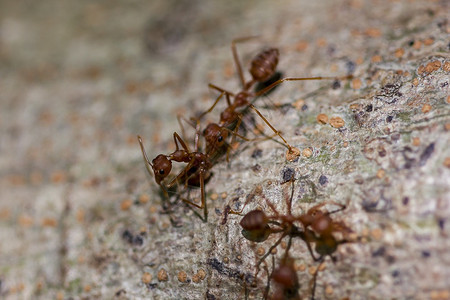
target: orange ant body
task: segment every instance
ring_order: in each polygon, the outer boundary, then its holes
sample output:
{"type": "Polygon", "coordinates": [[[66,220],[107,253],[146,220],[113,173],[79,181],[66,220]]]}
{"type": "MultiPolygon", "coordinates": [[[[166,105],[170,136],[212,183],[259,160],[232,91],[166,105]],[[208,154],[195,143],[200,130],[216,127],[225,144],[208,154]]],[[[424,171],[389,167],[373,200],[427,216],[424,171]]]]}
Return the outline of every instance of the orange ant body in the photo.
{"type": "Polygon", "coordinates": [[[280,265],[274,269],[270,277],[275,282],[276,288],[270,300],[281,300],[285,299],[296,300],[300,299],[298,292],[300,286],[298,278],[297,273],[294,267],[294,261],[286,256],[282,260],[280,265]]]}
{"type": "Polygon", "coordinates": [[[237,108],[249,108],[256,112],[261,119],[268,125],[275,134],[280,137],[288,149],[289,158],[296,158],[299,154],[299,150],[289,144],[283,137],[280,132],[273,127],[270,123],[249,100],[259,97],[268,92],[281,83],[285,81],[317,80],[332,79],[351,79],[351,75],[343,77],[327,77],[285,78],[277,80],[268,86],[256,92],[250,92],[251,87],[256,83],[261,83],[266,81],[274,75],[278,64],[279,56],[279,50],[275,48],[271,48],[260,53],[251,61],[251,65],[249,72],[253,78],[246,83],[236,48],[237,43],[246,41],[256,37],[244,37],[232,41],[232,51],[238,74],[243,90],[235,94],[219,87],[213,84],[209,84],[209,87],[218,90],[221,94],[207,111],[201,114],[199,118],[212,111],[225,93],[228,106],[220,115],[220,122],[217,124],[209,124],[217,129],[214,131],[210,130],[204,132],[205,138],[209,143],[215,143],[214,138],[221,135],[217,135],[218,128],[228,127],[237,124],[235,131],[236,133],[240,123],[242,113],[237,112],[237,108]],[[235,97],[232,103],[229,97],[235,97]]]}
{"type": "MultiPolygon", "coordinates": [[[[243,232],[244,237],[255,242],[261,242],[268,238],[272,233],[282,233],[279,238],[259,260],[256,266],[258,274],[260,265],[281,242],[287,236],[290,238],[286,249],[286,253],[279,268],[273,272],[272,278],[277,284],[279,288],[275,291],[273,299],[298,299],[298,286],[294,286],[292,282],[297,282],[297,278],[292,266],[292,263],[287,260],[288,251],[291,245],[291,239],[298,237],[305,242],[313,260],[323,263],[326,256],[330,256],[334,263],[336,259],[331,255],[336,251],[339,244],[346,243],[346,240],[337,240],[333,233],[340,232],[348,232],[351,230],[341,222],[333,221],[330,215],[342,210],[347,206],[332,202],[330,203],[340,206],[340,209],[330,212],[319,209],[330,202],[326,202],[318,204],[309,209],[306,213],[296,216],[292,214],[292,201],[294,189],[294,179],[291,179],[292,185],[291,197],[286,197],[287,214],[281,214],[269,200],[262,193],[260,188],[255,192],[264,199],[274,214],[269,216],[261,210],[256,209],[246,213],[240,222],[243,232]],[[315,243],[315,250],[320,256],[316,257],[311,247],[311,243],[315,243]]],[[[312,298],[314,300],[315,284],[317,274],[317,270],[313,277],[312,298]]],[[[239,214],[239,212],[232,211],[228,213],[239,214]]]]}
{"type": "Polygon", "coordinates": [[[176,147],[175,151],[168,155],[160,154],[150,162],[142,142],[142,138],[138,135],[138,139],[146,166],[147,171],[151,175],[152,171],[156,182],[161,188],[167,198],[168,194],[167,189],[172,187],[177,183],[184,180],[185,186],[190,185],[200,187],[201,193],[201,206],[185,198],[181,198],[181,200],[189,204],[204,210],[204,216],[203,220],[207,222],[207,209],[205,195],[205,182],[209,176],[209,171],[212,167],[212,164],[209,159],[208,155],[198,151],[198,133],[196,133],[195,144],[196,151],[191,152],[187,145],[179,135],[175,131],[173,135],[176,147]],[[172,161],[178,162],[187,163],[183,170],[173,179],[164,186],[163,181],[171,172],[172,168],[172,161]],[[180,144],[182,148],[181,150],[179,144],[180,144]]]}

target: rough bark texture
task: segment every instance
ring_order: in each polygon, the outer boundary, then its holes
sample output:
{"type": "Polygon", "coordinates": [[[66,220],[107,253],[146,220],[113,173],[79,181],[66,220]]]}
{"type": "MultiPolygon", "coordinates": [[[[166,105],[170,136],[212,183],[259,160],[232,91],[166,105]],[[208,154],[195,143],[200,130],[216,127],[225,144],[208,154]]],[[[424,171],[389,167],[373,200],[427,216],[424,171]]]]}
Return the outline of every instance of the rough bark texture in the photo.
{"type": "MultiPolygon", "coordinates": [[[[45,1],[1,1],[0,6],[0,125],[1,129],[0,160],[0,299],[86,299],[93,298],[114,299],[243,299],[246,289],[250,298],[261,299],[268,277],[264,269],[258,274],[256,287],[250,286],[261,246],[266,251],[277,239],[276,235],[257,245],[245,239],[240,232],[240,216],[230,215],[225,225],[221,225],[225,206],[241,207],[247,196],[259,185],[266,197],[282,211],[291,185],[280,184],[287,169],[295,170],[294,212],[299,213],[315,203],[332,200],[349,206],[335,217],[352,228],[359,241],[339,246],[335,265],[329,259],[317,279],[317,299],[450,299],[450,269],[450,157],[449,38],[448,1],[104,1],[45,1]],[[273,93],[255,102],[263,114],[297,147],[306,154],[293,163],[285,161],[283,145],[270,141],[243,143],[229,161],[214,166],[212,179],[207,184],[209,219],[205,224],[184,204],[176,204],[171,215],[164,214],[158,187],[146,173],[135,135],[141,133],[150,156],[173,151],[172,133],[179,130],[176,113],[189,117],[208,108],[217,94],[207,88],[208,81],[235,92],[239,87],[229,46],[233,38],[260,34],[260,38],[237,46],[246,71],[250,59],[264,47],[278,47],[281,52],[279,70],[286,76],[337,76],[352,73],[356,79],[338,82],[328,81],[282,83],[273,93]],[[345,123],[340,129],[330,125],[332,117],[340,117],[345,123]],[[315,117],[326,113],[330,123],[320,124],[315,117]],[[169,218],[175,219],[181,227],[173,227],[169,218]]],[[[309,297],[312,261],[303,242],[294,240],[290,253],[296,260],[302,295],[309,297]]],[[[269,212],[264,199],[256,196],[243,212],[258,207],[269,212]]],[[[215,121],[224,102],[206,118],[215,121]]],[[[272,258],[267,258],[267,268],[272,269],[272,258]]],[[[275,262],[283,251],[280,244],[275,262]]]]}

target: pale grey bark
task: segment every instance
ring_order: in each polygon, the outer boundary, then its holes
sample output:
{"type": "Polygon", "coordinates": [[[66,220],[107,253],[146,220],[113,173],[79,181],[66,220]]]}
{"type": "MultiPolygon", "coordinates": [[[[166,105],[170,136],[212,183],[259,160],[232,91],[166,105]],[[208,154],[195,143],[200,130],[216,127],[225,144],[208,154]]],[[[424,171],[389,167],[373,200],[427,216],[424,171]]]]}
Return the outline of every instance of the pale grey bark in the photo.
{"type": "MultiPolygon", "coordinates": [[[[318,299],[450,299],[449,214],[450,189],[449,10],[447,1],[322,1],[314,4],[309,1],[214,1],[146,1],[93,3],[89,1],[64,2],[49,0],[37,3],[1,2],[0,7],[1,110],[0,249],[0,299],[122,298],[127,299],[243,299],[246,286],[242,278],[251,278],[255,272],[258,248],[269,249],[277,237],[255,245],[241,235],[238,216],[232,214],[222,226],[224,206],[243,204],[247,195],[260,185],[266,197],[283,210],[284,195],[289,193],[290,185],[280,185],[285,168],[296,170],[294,208],[296,213],[324,200],[348,204],[348,208],[334,217],[350,226],[360,241],[338,247],[336,264],[327,259],[325,271],[319,272],[317,294],[318,299]],[[246,71],[250,59],[264,47],[278,47],[281,52],[279,70],[286,76],[338,76],[353,73],[354,81],[286,82],[255,104],[295,147],[312,150],[312,156],[287,163],[284,146],[273,141],[243,143],[231,160],[214,166],[212,179],[207,184],[209,219],[205,224],[182,204],[176,205],[172,217],[178,220],[182,227],[172,227],[168,214],[162,214],[161,196],[153,178],[147,177],[135,134],[141,134],[150,157],[173,151],[172,132],[180,131],[175,115],[180,112],[187,118],[207,109],[217,95],[206,87],[209,81],[234,92],[240,89],[229,46],[233,38],[260,34],[260,38],[237,46],[246,71]],[[316,117],[320,114],[344,119],[345,125],[340,128],[318,124],[316,117]],[[167,271],[168,281],[157,280],[161,268],[167,271]],[[143,284],[143,273],[151,274],[150,284],[143,284]],[[178,280],[179,271],[187,274],[187,283],[178,280]],[[205,270],[206,277],[201,281],[198,270],[205,270]],[[273,110],[273,104],[285,104],[273,110]],[[124,210],[129,198],[131,206],[124,210]]],[[[308,297],[312,261],[303,242],[294,239],[291,253],[300,269],[301,294],[308,297]]],[[[257,287],[248,287],[250,298],[260,299],[268,276],[263,269],[258,276],[257,287]]],[[[243,212],[257,207],[268,210],[264,200],[257,196],[243,212]]],[[[219,112],[215,111],[208,118],[216,121],[219,112]]],[[[283,252],[280,245],[275,262],[283,252]]],[[[267,267],[272,268],[271,258],[267,258],[267,267]]]]}

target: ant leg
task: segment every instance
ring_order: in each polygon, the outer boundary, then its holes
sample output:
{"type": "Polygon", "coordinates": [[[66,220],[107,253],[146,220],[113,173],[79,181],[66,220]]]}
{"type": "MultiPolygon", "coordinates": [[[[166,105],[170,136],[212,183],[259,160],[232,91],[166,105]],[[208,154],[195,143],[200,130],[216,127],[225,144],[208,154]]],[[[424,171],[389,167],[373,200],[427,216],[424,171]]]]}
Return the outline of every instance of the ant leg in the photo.
{"type": "Polygon", "coordinates": [[[183,121],[188,124],[194,128],[195,128],[195,125],[189,120],[188,120],[179,114],[177,114],[177,120],[181,129],[183,139],[186,135],[185,134],[185,130],[183,125],[182,122],[183,121]]]}
{"type": "Polygon", "coordinates": [[[268,278],[266,287],[263,295],[265,300],[269,298],[268,297],[270,289],[270,283],[271,277],[275,268],[275,259],[273,255],[272,258],[272,272],[269,273],[269,271],[267,266],[266,264],[264,268],[267,273],[268,278]]]}
{"type": "Polygon", "coordinates": [[[272,250],[276,248],[281,242],[282,240],[287,234],[288,233],[284,232],[281,237],[277,240],[275,244],[271,246],[267,252],[264,255],[258,262],[256,266],[257,270],[257,274],[256,272],[255,277],[256,279],[258,272],[259,274],[259,268],[260,264],[264,261],[267,256],[271,254],[272,250]]]}
{"type": "Polygon", "coordinates": [[[233,93],[223,89],[213,84],[209,83],[208,86],[209,87],[214,89],[222,93],[224,93],[230,96],[234,96],[234,94],[233,93]]]}
{"type": "Polygon", "coordinates": [[[264,198],[264,199],[266,203],[271,209],[275,214],[277,216],[281,215],[280,214],[272,203],[263,195],[265,194],[261,194],[261,197],[264,198]]]}
{"type": "Polygon", "coordinates": [[[258,193],[251,192],[251,193],[247,195],[246,200],[240,211],[236,211],[232,210],[230,206],[228,204],[225,208],[224,214],[224,218],[222,222],[222,225],[225,224],[228,216],[228,214],[232,214],[239,215],[241,216],[244,209],[248,203],[254,199],[256,194],[260,194],[258,193]]]}
{"type": "Polygon", "coordinates": [[[177,142],[178,141],[181,145],[183,149],[189,153],[191,153],[190,149],[189,148],[182,138],[177,134],[179,133],[174,132],[173,136],[176,147],[176,150],[179,150],[179,146],[177,142]]]}
{"type": "Polygon", "coordinates": [[[204,216],[203,221],[206,222],[207,222],[207,218],[208,214],[206,202],[205,193],[205,188],[204,181],[203,172],[200,172],[199,177],[200,175],[200,179],[201,199],[201,205],[199,205],[195,203],[194,202],[184,198],[180,198],[183,202],[187,203],[196,207],[200,209],[203,209],[204,216]]]}
{"type": "Polygon", "coordinates": [[[143,156],[147,171],[150,175],[150,176],[154,176],[152,175],[153,171],[153,166],[150,161],[145,150],[142,139],[139,135],[137,135],[138,141],[140,145],[141,151],[143,156]]]}
{"type": "Polygon", "coordinates": [[[227,95],[227,99],[229,97],[227,93],[224,91],[221,92],[221,93],[216,99],[212,106],[206,111],[201,114],[199,114],[201,115],[197,118],[200,119],[205,115],[211,112],[223,96],[225,94],[227,95]]]}
{"type": "Polygon", "coordinates": [[[326,212],[326,215],[328,215],[336,213],[343,210],[347,207],[347,205],[341,204],[334,201],[327,201],[320,203],[310,208],[307,212],[307,214],[311,214],[313,212],[317,210],[323,206],[328,204],[332,204],[340,207],[340,208],[334,211],[330,212],[326,212]]]}
{"type": "Polygon", "coordinates": [[[291,77],[279,79],[263,89],[254,94],[253,96],[256,97],[260,96],[266,93],[275,87],[283,82],[288,81],[295,81],[316,80],[334,80],[332,79],[339,80],[343,80],[352,79],[354,75],[346,75],[348,76],[336,77],[325,77],[321,76],[317,77],[303,77],[305,78],[299,77],[300,78],[295,77],[291,77]]]}
{"type": "Polygon", "coordinates": [[[318,258],[315,256],[311,247],[311,240],[315,241],[317,239],[315,235],[311,230],[307,229],[306,230],[308,231],[306,231],[301,235],[300,236],[302,240],[306,243],[308,250],[311,256],[315,262],[319,261],[324,258],[323,257],[322,255],[318,258]]]}
{"type": "Polygon", "coordinates": [[[232,46],[231,44],[232,52],[233,56],[236,67],[242,86],[242,88],[245,88],[246,85],[242,69],[241,65],[237,52],[236,48],[236,44],[239,43],[247,41],[259,37],[257,36],[247,36],[249,37],[245,37],[234,39],[232,42],[232,46]]]}
{"type": "Polygon", "coordinates": [[[275,134],[281,138],[284,143],[288,148],[288,153],[291,154],[298,154],[301,152],[296,148],[291,146],[283,137],[280,132],[281,131],[276,130],[270,123],[259,111],[253,104],[250,104],[249,107],[255,111],[263,120],[272,130],[275,134]]]}
{"type": "Polygon", "coordinates": [[[181,172],[173,179],[167,184],[167,187],[170,188],[176,183],[184,176],[186,175],[189,170],[193,165],[195,160],[195,158],[192,158],[191,160],[181,172]]]}
{"type": "Polygon", "coordinates": [[[318,273],[321,266],[324,262],[323,258],[319,265],[315,271],[313,275],[312,281],[311,296],[311,300],[313,300],[315,299],[315,295],[316,283],[318,273]]]}
{"type": "Polygon", "coordinates": [[[292,238],[293,238],[290,234],[287,246],[285,251],[284,260],[286,260],[288,256],[288,253],[292,244],[292,238]]]}
{"type": "MultiPolygon", "coordinates": [[[[292,185],[291,194],[289,198],[290,199],[286,198],[286,202],[287,206],[288,215],[292,215],[292,201],[294,193],[294,186],[295,178],[293,178],[291,179],[292,185]]],[[[294,175],[295,177],[295,174],[294,175]]]]}

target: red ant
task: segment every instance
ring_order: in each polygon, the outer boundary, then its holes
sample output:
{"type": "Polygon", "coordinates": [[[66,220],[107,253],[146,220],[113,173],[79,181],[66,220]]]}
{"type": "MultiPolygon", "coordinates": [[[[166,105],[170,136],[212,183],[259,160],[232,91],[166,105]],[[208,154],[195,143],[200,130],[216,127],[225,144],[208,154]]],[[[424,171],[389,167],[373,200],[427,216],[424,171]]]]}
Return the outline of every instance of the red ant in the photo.
{"type": "MultiPolygon", "coordinates": [[[[262,258],[258,265],[260,264],[281,241],[286,236],[295,237],[297,236],[303,239],[307,244],[314,261],[320,261],[324,255],[331,255],[336,249],[339,242],[334,238],[333,233],[338,232],[349,232],[350,230],[341,222],[336,222],[331,219],[330,215],[345,209],[346,206],[333,202],[326,202],[318,204],[309,209],[306,213],[295,217],[292,213],[292,201],[294,189],[294,180],[292,180],[292,191],[289,200],[286,196],[287,215],[280,214],[273,204],[258,189],[257,193],[265,200],[267,204],[274,213],[274,215],[269,216],[261,210],[256,209],[249,212],[244,216],[240,222],[241,227],[244,229],[243,233],[246,238],[252,241],[259,242],[265,240],[271,233],[282,233],[282,235],[277,241],[262,258]],[[335,204],[342,208],[331,212],[326,211],[324,212],[319,209],[326,204],[335,204]],[[316,246],[316,252],[322,256],[316,258],[309,245],[312,241],[316,246]],[[269,226],[274,224],[276,227],[269,226]],[[301,227],[296,225],[298,223],[301,227]]],[[[241,212],[230,211],[231,214],[238,214],[241,212]]]]}
{"type": "MultiPolygon", "coordinates": [[[[240,223],[243,230],[243,235],[248,239],[255,242],[262,242],[273,233],[282,233],[278,239],[261,258],[256,265],[257,273],[259,272],[259,266],[281,242],[288,235],[289,240],[286,252],[286,256],[291,244],[292,238],[299,237],[305,242],[313,260],[323,263],[326,256],[330,256],[334,263],[336,259],[331,255],[336,251],[339,244],[346,243],[348,240],[337,240],[333,233],[340,232],[345,233],[351,230],[341,222],[332,221],[330,215],[344,209],[347,206],[332,202],[327,202],[318,204],[309,209],[306,213],[295,217],[292,213],[292,201],[294,190],[294,179],[291,179],[292,185],[291,197],[286,197],[287,214],[281,214],[269,200],[263,195],[260,186],[256,188],[255,194],[262,197],[273,212],[273,215],[268,215],[260,209],[253,210],[244,215],[240,223]],[[330,203],[340,206],[340,209],[330,212],[319,209],[325,205],[330,203]],[[315,251],[320,255],[317,258],[311,247],[311,243],[315,243],[315,251]]],[[[291,277],[292,272],[288,272],[290,266],[285,264],[282,271],[286,273],[286,282],[295,280],[291,277]]],[[[291,285],[285,283],[280,279],[283,291],[291,285]]],[[[312,291],[314,296],[316,274],[314,274],[312,291]]],[[[240,212],[231,211],[228,213],[240,214],[240,212]]],[[[253,196],[247,199],[253,199],[253,196]]],[[[248,202],[247,200],[244,207],[248,202]]]]}
{"type": "Polygon", "coordinates": [[[204,210],[204,216],[203,221],[207,222],[207,208],[205,196],[205,182],[210,176],[209,170],[212,168],[212,164],[209,159],[208,155],[198,151],[198,130],[195,139],[195,150],[197,151],[192,152],[180,136],[175,132],[173,134],[176,150],[168,155],[160,154],[150,162],[142,142],[142,138],[138,135],[138,139],[141,149],[147,170],[150,175],[154,174],[156,183],[161,187],[166,197],[168,197],[167,189],[169,189],[179,182],[184,180],[185,186],[190,185],[200,187],[201,193],[201,206],[185,198],[181,198],[182,201],[204,210]],[[172,169],[172,161],[187,163],[183,170],[165,186],[162,181],[169,175],[172,169]],[[182,148],[181,150],[179,144],[180,144],[182,148]]]}
{"type": "Polygon", "coordinates": [[[250,88],[257,82],[261,83],[266,81],[274,75],[279,59],[279,50],[275,48],[271,48],[260,53],[251,61],[251,66],[249,70],[252,77],[251,81],[245,82],[244,76],[236,48],[237,43],[246,41],[256,37],[246,37],[233,40],[231,48],[236,66],[243,90],[235,94],[212,84],[208,86],[222,93],[208,110],[201,114],[199,118],[212,111],[225,93],[228,106],[221,114],[219,124],[209,124],[217,129],[212,132],[205,130],[204,134],[207,141],[211,144],[217,136],[216,134],[219,128],[227,127],[238,122],[237,128],[240,126],[241,114],[236,111],[237,108],[243,108],[248,107],[255,111],[271,129],[275,134],[279,136],[288,148],[287,156],[289,161],[295,159],[300,153],[298,149],[290,145],[282,136],[280,132],[273,127],[270,123],[256,108],[249,100],[260,96],[266,93],[281,83],[285,81],[316,80],[333,79],[351,79],[351,75],[343,77],[324,77],[286,78],[280,79],[257,92],[249,92],[250,88]],[[235,97],[232,103],[229,97],[235,97]]]}
{"type": "MultiPolygon", "coordinates": [[[[272,272],[269,276],[269,281],[268,281],[264,295],[264,299],[268,298],[270,287],[270,280],[274,281],[275,285],[275,290],[272,295],[270,299],[273,300],[291,299],[292,300],[300,299],[299,292],[300,286],[296,270],[294,264],[294,259],[289,257],[289,250],[291,246],[292,242],[293,234],[289,238],[288,243],[286,247],[285,253],[278,267],[273,267],[272,272]]],[[[322,261],[316,269],[311,280],[312,285],[311,290],[311,299],[314,300],[317,276],[319,270],[324,261],[322,261]]],[[[272,256],[273,266],[274,264],[274,259],[272,256]]]]}
{"type": "MultiPolygon", "coordinates": [[[[274,269],[270,277],[274,282],[276,284],[276,288],[270,300],[279,300],[288,299],[295,300],[300,299],[298,292],[300,286],[298,278],[297,273],[294,266],[294,260],[286,254],[278,267],[274,269]]],[[[315,296],[315,292],[317,276],[318,272],[320,268],[323,263],[323,260],[316,269],[311,280],[312,284],[311,291],[311,299],[314,300],[315,296]]]]}

